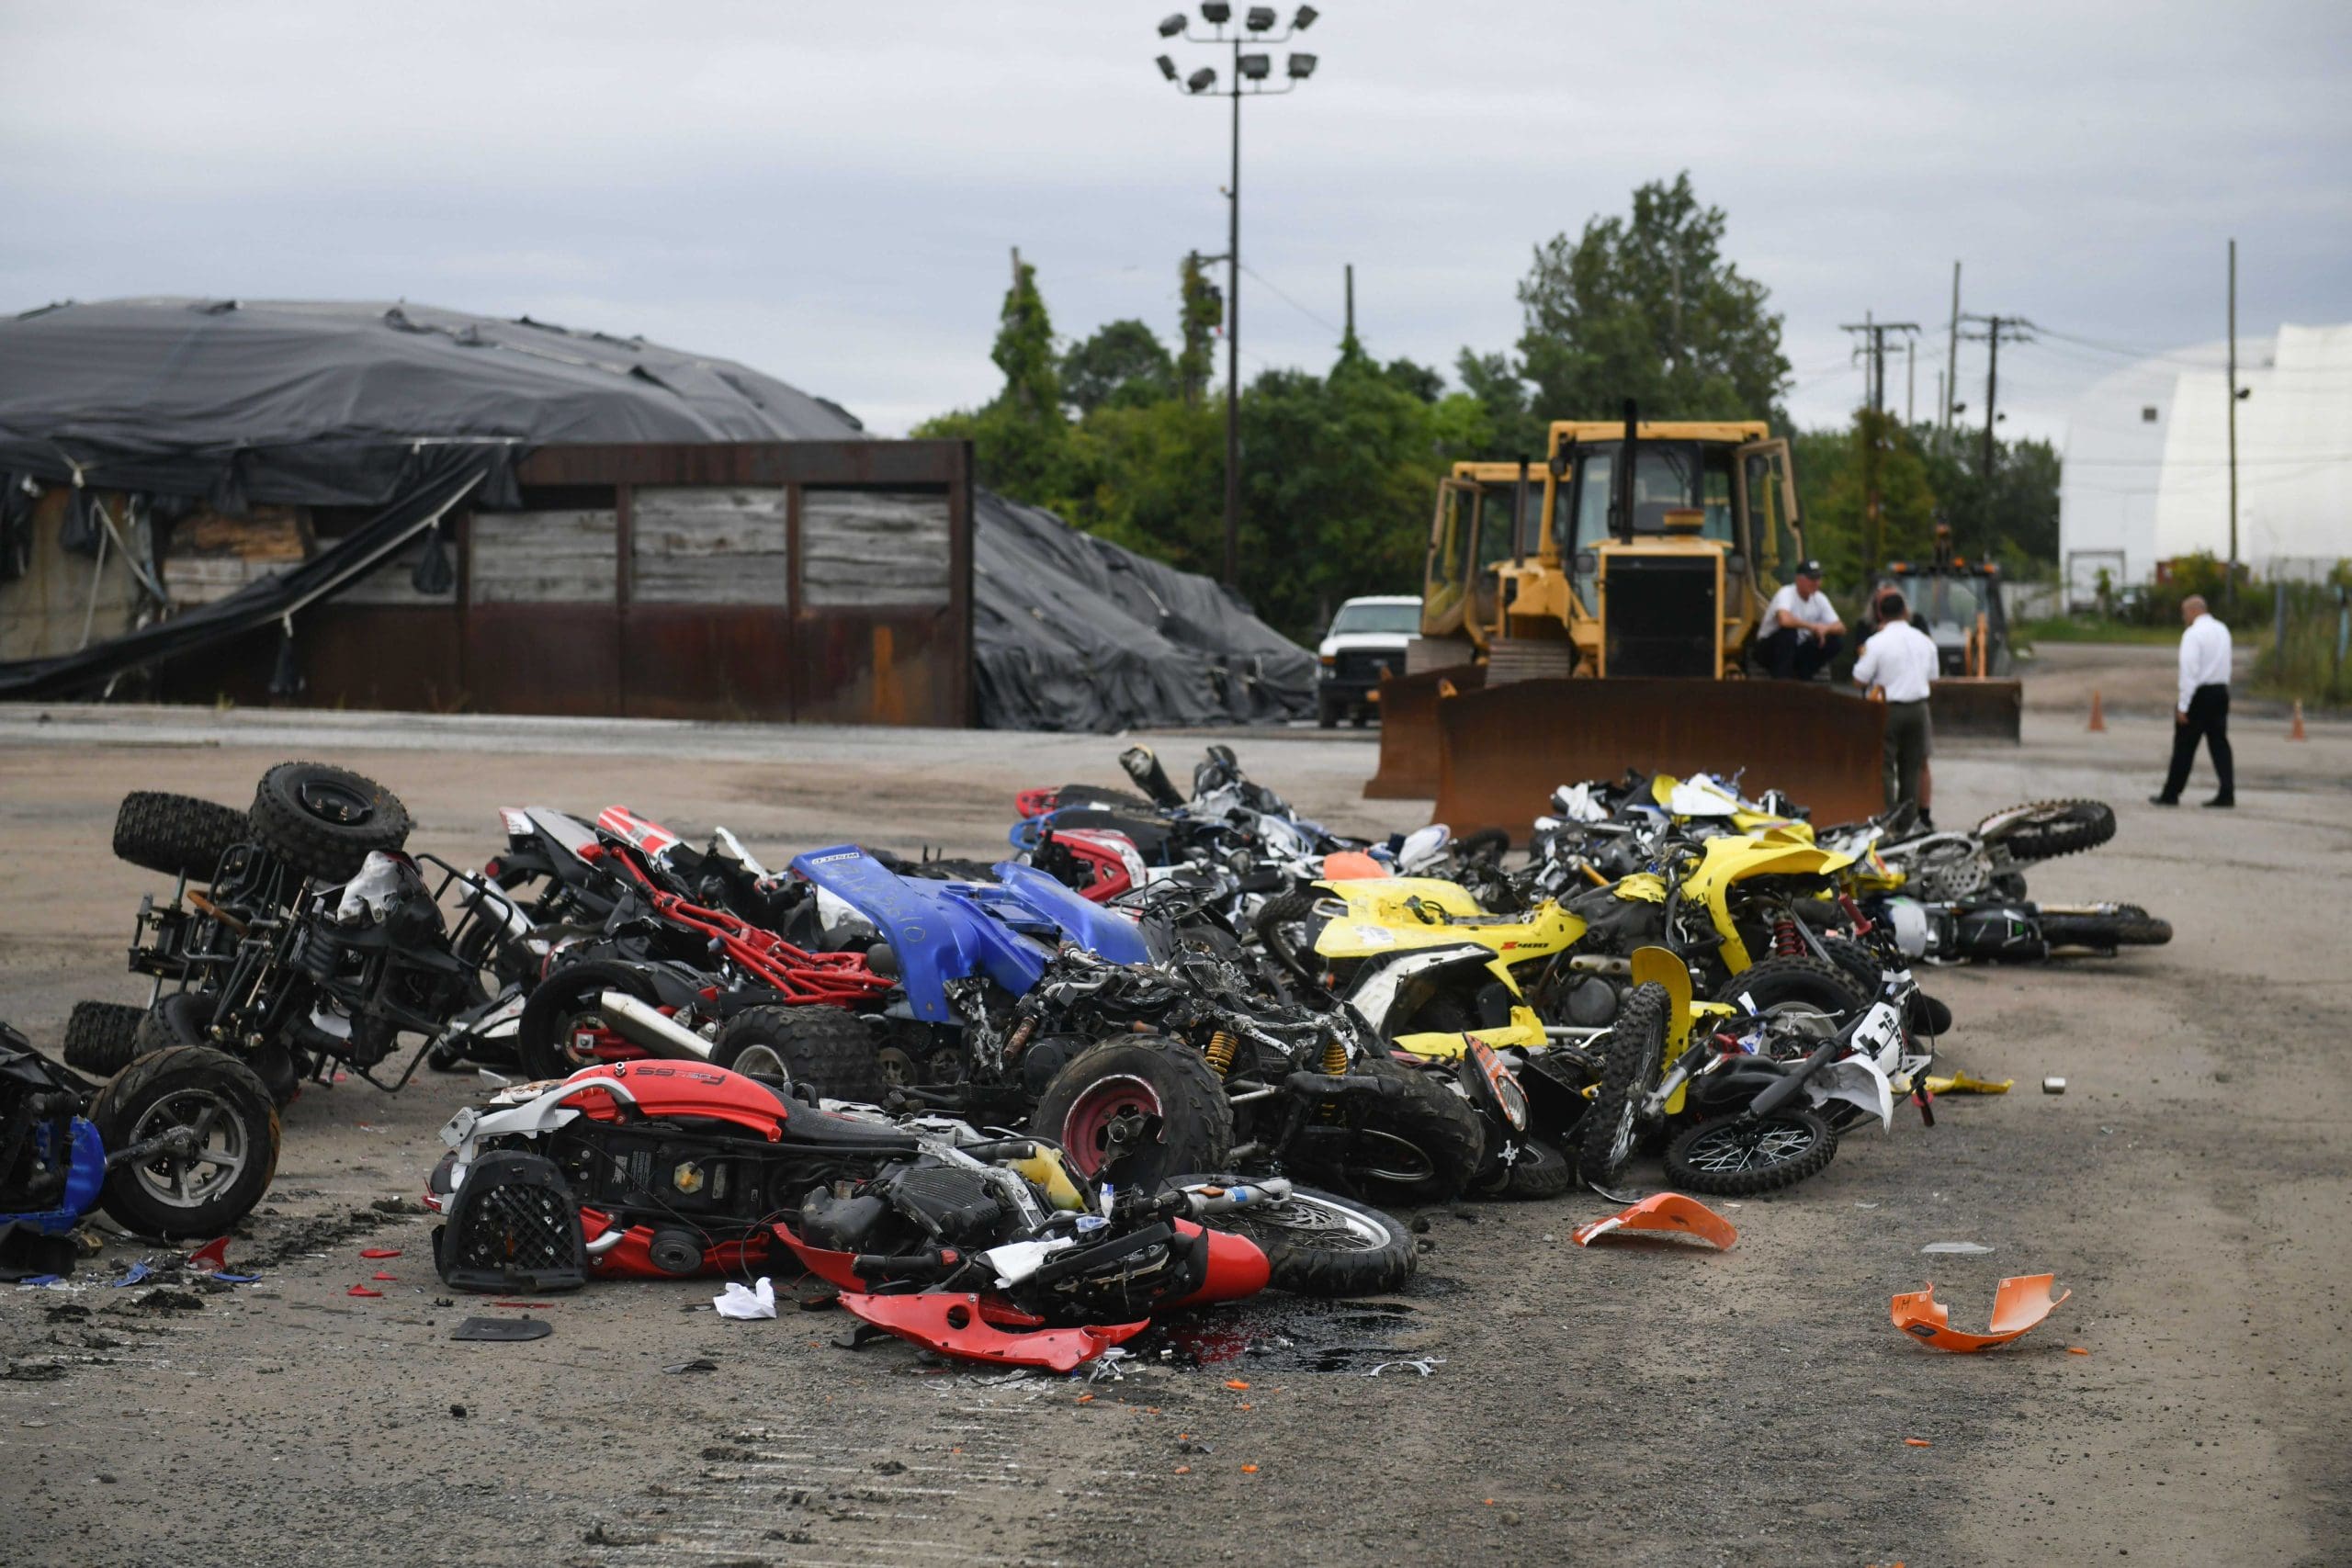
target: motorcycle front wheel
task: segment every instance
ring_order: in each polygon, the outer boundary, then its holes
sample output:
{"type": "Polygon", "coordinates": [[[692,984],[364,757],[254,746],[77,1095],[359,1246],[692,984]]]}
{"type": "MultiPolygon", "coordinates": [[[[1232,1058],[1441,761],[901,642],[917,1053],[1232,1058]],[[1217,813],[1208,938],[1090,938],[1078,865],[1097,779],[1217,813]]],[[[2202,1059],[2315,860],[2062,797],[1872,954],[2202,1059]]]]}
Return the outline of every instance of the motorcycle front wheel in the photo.
{"type": "MultiPolygon", "coordinates": [[[[1333,1297],[1384,1293],[1400,1288],[1415,1270],[1416,1256],[1412,1236],[1402,1224],[1384,1213],[1329,1192],[1295,1185],[1288,1199],[1204,1216],[1202,1224],[1251,1240],[1268,1258],[1271,1287],[1305,1295],[1333,1297]]],[[[1185,1175],[1172,1179],[1170,1186],[1248,1186],[1249,1178],[1228,1175],[1185,1175]]]]}
{"type": "Polygon", "coordinates": [[[1762,1117],[1737,1115],[1704,1120],[1682,1131],[1668,1143],[1664,1157],[1666,1174],[1674,1187],[1704,1195],[1743,1197],[1782,1190],[1819,1173],[1834,1157],[1838,1139],[1827,1123],[1809,1109],[1783,1108],[1762,1117]]]}

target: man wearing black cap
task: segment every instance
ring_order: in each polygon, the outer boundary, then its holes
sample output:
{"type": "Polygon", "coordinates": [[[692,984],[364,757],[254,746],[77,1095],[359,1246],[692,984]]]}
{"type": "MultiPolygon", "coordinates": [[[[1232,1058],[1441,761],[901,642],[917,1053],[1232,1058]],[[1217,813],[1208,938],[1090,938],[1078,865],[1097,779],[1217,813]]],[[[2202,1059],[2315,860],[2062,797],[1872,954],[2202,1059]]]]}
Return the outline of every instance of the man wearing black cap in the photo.
{"type": "Polygon", "coordinates": [[[1793,581],[1781,587],[1771,601],[1764,618],[1764,631],[1757,645],[1757,655],[1775,679],[1811,679],[1843,650],[1845,626],[1819,588],[1822,568],[1817,560],[1806,559],[1796,566],[1793,581]]]}

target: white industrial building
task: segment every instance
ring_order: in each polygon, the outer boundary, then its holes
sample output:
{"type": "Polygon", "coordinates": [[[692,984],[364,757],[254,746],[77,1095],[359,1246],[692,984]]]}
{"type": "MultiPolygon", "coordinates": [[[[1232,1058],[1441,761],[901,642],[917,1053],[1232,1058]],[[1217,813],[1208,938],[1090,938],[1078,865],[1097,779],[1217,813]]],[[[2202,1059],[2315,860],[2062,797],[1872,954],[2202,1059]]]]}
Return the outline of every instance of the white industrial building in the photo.
{"type": "MultiPolygon", "coordinates": [[[[2069,603],[2089,605],[2102,568],[2117,588],[2151,581],[2161,562],[2203,550],[2226,558],[2230,545],[2227,344],[2212,343],[2151,356],[2105,377],[2077,400],[2069,417],[2061,490],[2060,547],[2069,603]]],[[[2306,577],[2352,555],[2352,324],[2316,327],[2282,325],[2274,336],[2239,338],[2238,352],[2238,558],[2261,577],[2306,577]]]]}

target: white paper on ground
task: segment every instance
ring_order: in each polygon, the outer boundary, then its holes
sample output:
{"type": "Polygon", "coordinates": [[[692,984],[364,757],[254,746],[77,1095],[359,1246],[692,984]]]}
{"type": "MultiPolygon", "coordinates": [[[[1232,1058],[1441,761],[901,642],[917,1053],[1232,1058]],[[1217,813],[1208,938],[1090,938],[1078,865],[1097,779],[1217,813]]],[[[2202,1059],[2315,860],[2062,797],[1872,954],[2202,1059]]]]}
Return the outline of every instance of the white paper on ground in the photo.
{"type": "Polygon", "coordinates": [[[762,1276],[751,1289],[738,1282],[729,1282],[721,1295],[713,1299],[714,1308],[721,1317],[739,1320],[772,1319],[776,1316],[775,1296],[771,1280],[762,1276]]]}

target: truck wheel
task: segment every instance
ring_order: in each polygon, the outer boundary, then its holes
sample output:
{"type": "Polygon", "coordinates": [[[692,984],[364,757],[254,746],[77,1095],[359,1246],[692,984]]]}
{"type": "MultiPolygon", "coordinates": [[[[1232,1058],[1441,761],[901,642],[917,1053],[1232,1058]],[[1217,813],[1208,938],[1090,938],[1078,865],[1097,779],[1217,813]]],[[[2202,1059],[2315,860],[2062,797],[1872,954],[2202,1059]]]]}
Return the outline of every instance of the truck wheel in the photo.
{"type": "Polygon", "coordinates": [[[119,1150],[184,1127],[192,1133],[191,1147],[166,1149],[110,1170],[101,1191],[101,1207],[132,1233],[175,1240],[221,1235],[254,1209],[275,1176],[281,1128],[267,1091],[252,1071],[225,1053],[205,1046],[173,1046],[140,1058],[107,1083],[91,1104],[90,1118],[108,1151],[119,1150]]]}
{"type": "Polygon", "coordinates": [[[272,854],[300,874],[322,881],[343,882],[356,874],[371,852],[395,852],[402,846],[413,824],[405,807],[386,787],[357,773],[322,763],[293,761],[275,765],[261,777],[248,815],[254,834],[272,854]]]}
{"type": "Polygon", "coordinates": [[[1317,697],[1317,714],[1318,728],[1328,729],[1336,728],[1339,715],[1339,705],[1331,694],[1318,692],[1317,697]]]}
{"type": "Polygon", "coordinates": [[[226,850],[253,837],[245,813],[197,797],[164,792],[139,791],[126,795],[117,813],[111,848],[117,858],[148,870],[204,883],[211,882],[226,850]]]}

